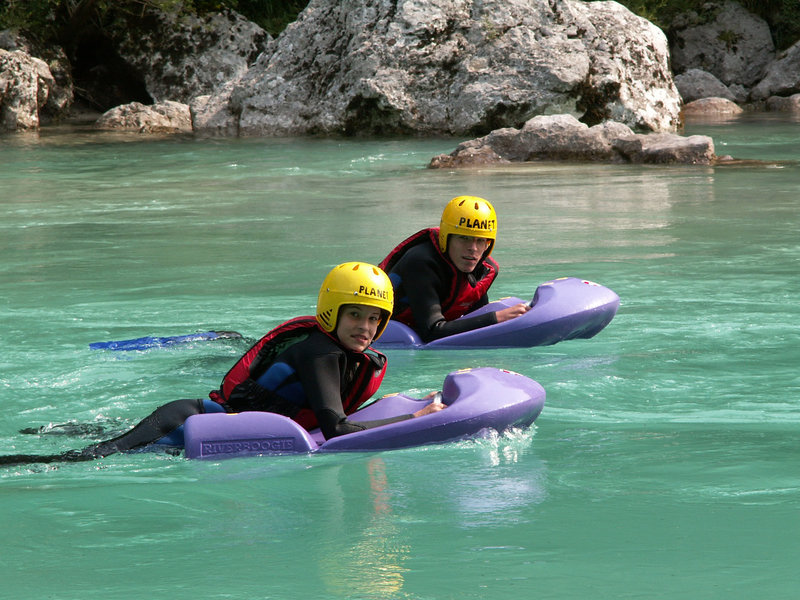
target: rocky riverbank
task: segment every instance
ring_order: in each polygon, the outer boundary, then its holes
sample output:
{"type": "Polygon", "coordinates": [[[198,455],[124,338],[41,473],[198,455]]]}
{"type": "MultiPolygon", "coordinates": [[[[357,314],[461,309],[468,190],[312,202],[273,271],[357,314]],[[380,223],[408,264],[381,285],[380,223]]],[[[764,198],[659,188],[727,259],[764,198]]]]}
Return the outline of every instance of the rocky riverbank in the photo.
{"type": "MultiPolygon", "coordinates": [[[[96,127],[154,133],[187,133],[204,136],[382,135],[445,135],[478,137],[446,159],[439,157],[431,164],[457,166],[472,161],[549,159],[713,163],[713,142],[685,139],[678,135],[684,114],[730,115],[743,110],[798,110],[800,99],[800,43],[777,55],[766,23],[732,0],[705,3],[701,12],[687,12],[674,22],[669,41],[662,31],[616,2],[490,0],[481,3],[458,0],[410,0],[399,4],[373,0],[314,0],[276,39],[231,11],[198,18],[146,12],[110,33],[106,42],[115,60],[99,67],[94,97],[107,103],[128,97],[96,120],[96,127]],[[539,139],[524,152],[520,147],[539,139]]],[[[60,48],[37,49],[20,34],[0,31],[0,130],[30,130],[80,114],[72,74],[75,68],[60,48]]]]}

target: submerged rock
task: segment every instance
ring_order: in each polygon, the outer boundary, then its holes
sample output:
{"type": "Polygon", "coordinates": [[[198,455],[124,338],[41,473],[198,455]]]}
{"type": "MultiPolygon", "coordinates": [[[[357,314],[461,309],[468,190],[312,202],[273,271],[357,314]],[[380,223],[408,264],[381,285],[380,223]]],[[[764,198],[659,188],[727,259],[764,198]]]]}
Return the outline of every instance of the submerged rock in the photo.
{"type": "Polygon", "coordinates": [[[535,116],[520,129],[506,128],[493,131],[486,136],[461,143],[452,153],[435,156],[429,164],[429,168],[451,168],[545,160],[595,161],[618,163],[668,164],[673,163],[709,165],[715,161],[714,141],[708,136],[694,136],[684,137],[669,133],[637,134],[624,124],[615,122],[608,122],[590,127],[569,115],[535,116]]]}

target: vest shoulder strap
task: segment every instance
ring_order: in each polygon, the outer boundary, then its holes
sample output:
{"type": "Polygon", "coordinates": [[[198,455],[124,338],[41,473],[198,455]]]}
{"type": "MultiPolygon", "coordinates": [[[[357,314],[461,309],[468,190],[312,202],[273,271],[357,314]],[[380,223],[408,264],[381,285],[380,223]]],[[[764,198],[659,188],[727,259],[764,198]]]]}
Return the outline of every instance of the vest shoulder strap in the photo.
{"type": "Polygon", "coordinates": [[[433,242],[434,246],[438,252],[438,239],[439,227],[434,227],[421,230],[413,234],[402,241],[377,265],[383,270],[388,273],[405,254],[411,248],[429,240],[433,242]]]}
{"type": "Polygon", "coordinates": [[[272,363],[277,356],[288,347],[306,338],[313,330],[318,328],[316,318],[312,316],[300,316],[292,319],[274,328],[257,341],[233,366],[224,377],[219,390],[212,391],[209,395],[211,399],[221,403],[227,401],[233,388],[248,378],[257,379],[272,363]]]}

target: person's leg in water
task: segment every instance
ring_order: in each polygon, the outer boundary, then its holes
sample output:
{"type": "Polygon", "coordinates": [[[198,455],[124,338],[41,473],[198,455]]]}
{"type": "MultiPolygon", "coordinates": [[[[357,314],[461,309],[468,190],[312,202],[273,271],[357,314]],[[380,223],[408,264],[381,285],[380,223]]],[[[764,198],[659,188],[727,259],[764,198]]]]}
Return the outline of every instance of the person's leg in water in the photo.
{"type": "Polygon", "coordinates": [[[182,425],[189,416],[205,413],[204,401],[200,399],[184,399],[171,402],[158,408],[129,431],[117,437],[90,445],[80,450],[74,450],[52,455],[16,455],[0,456],[0,466],[4,466],[31,463],[76,462],[96,459],[118,452],[125,452],[139,448],[155,442],[169,434],[182,425]]]}

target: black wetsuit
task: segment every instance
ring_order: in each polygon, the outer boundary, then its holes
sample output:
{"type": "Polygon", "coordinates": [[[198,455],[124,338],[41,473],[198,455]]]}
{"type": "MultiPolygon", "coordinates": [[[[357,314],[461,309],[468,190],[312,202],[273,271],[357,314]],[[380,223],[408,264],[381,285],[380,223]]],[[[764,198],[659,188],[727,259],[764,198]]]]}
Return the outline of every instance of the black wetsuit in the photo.
{"type": "MultiPolygon", "coordinates": [[[[316,416],[324,436],[328,438],[393,422],[410,419],[412,414],[377,421],[359,422],[349,421],[344,411],[342,399],[350,394],[354,376],[361,362],[366,359],[373,361],[375,370],[383,369],[385,358],[381,355],[352,352],[345,349],[320,330],[315,330],[305,339],[296,343],[280,353],[266,374],[273,368],[272,377],[260,377],[258,382],[248,379],[236,387],[224,407],[229,413],[250,410],[274,412],[292,417],[303,408],[311,408],[316,416]],[[270,383],[267,389],[258,383],[270,383]]],[[[203,399],[181,399],[161,406],[129,431],[115,438],[94,444],[82,449],[54,455],[22,455],[0,456],[0,465],[88,460],[143,447],[168,435],[183,424],[189,416],[206,412],[203,399]]]]}
{"type": "Polygon", "coordinates": [[[364,361],[370,361],[371,372],[378,372],[383,369],[385,362],[384,355],[369,351],[365,353],[348,351],[319,329],[314,329],[308,337],[283,351],[257,380],[247,379],[233,389],[225,404],[230,413],[254,410],[277,413],[293,418],[304,408],[311,408],[326,439],[409,418],[411,415],[377,421],[355,422],[348,420],[342,400],[350,396],[356,381],[356,376],[364,361]]]}
{"type": "MultiPolygon", "coordinates": [[[[497,323],[495,312],[489,312],[478,316],[447,321],[442,306],[453,285],[454,269],[428,240],[408,249],[405,253],[388,272],[394,286],[395,300],[394,313],[398,314],[409,307],[413,316],[413,328],[425,342],[476,329],[497,323]]],[[[454,276],[463,280],[458,284],[475,286],[475,282],[483,278],[486,272],[486,266],[481,261],[472,273],[467,274],[459,271],[454,276]]],[[[487,304],[488,298],[485,293],[475,304],[463,310],[462,315],[487,304]]]]}

